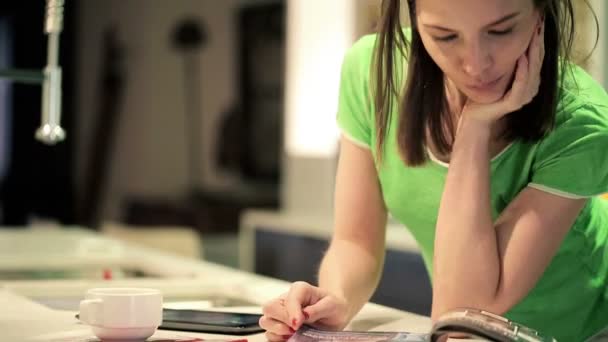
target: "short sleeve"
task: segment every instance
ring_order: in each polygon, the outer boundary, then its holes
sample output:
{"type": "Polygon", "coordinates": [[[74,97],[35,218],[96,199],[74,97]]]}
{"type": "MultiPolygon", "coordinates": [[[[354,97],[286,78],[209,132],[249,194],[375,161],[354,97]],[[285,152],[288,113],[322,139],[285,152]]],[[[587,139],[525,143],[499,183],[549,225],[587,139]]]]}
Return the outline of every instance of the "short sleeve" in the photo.
{"type": "Polygon", "coordinates": [[[371,104],[371,99],[369,83],[370,77],[370,69],[375,39],[375,35],[362,36],[352,47],[348,49],[343,60],[341,72],[337,118],[337,123],[343,134],[352,141],[361,146],[368,148],[372,147],[373,112],[373,108],[371,104]]]}
{"type": "Polygon", "coordinates": [[[587,104],[579,107],[542,140],[539,143],[535,160],[532,170],[531,182],[529,186],[552,193],[572,198],[582,198],[595,196],[608,192],[608,106],[587,104]]]}

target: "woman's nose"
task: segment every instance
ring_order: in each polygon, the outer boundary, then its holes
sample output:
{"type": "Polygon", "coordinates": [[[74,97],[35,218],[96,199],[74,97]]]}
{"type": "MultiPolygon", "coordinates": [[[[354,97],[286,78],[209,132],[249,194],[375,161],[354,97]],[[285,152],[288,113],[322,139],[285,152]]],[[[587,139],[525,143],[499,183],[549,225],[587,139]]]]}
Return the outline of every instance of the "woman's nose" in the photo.
{"type": "Polygon", "coordinates": [[[464,72],[468,75],[473,78],[482,78],[484,74],[491,68],[492,64],[492,59],[491,54],[488,48],[484,47],[481,41],[464,47],[462,58],[462,65],[464,72]]]}

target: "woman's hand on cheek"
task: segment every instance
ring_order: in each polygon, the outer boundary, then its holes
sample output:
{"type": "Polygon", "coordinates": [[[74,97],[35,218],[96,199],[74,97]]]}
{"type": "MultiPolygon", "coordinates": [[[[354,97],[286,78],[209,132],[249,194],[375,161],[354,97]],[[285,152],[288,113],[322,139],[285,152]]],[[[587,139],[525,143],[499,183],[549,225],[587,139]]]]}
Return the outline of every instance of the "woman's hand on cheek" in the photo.
{"type": "Polygon", "coordinates": [[[519,58],[517,62],[514,79],[510,89],[506,93],[499,101],[489,104],[479,104],[469,101],[465,104],[462,113],[461,119],[471,119],[483,122],[489,125],[508,114],[520,109],[525,105],[531,102],[538,92],[541,81],[540,74],[544,58],[544,20],[538,26],[533,35],[526,53],[519,58]]]}

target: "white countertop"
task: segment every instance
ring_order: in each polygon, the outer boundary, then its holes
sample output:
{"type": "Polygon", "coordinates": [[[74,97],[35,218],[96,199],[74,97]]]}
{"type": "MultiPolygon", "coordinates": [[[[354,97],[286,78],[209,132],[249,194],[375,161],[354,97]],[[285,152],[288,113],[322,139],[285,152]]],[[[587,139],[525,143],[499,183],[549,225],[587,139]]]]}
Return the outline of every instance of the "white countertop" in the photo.
{"type": "MultiPolygon", "coordinates": [[[[42,341],[86,341],[94,338],[89,329],[74,318],[75,311],[69,308],[55,309],[62,301],[68,303],[77,302],[88,288],[104,286],[118,287],[129,286],[160,288],[166,298],[172,301],[181,300],[180,307],[195,307],[201,303],[200,299],[216,296],[238,297],[255,304],[242,310],[259,312],[262,304],[288,290],[288,283],[202,261],[179,257],[140,247],[126,245],[85,230],[73,229],[49,231],[0,231],[0,245],[8,249],[0,249],[0,271],[50,267],[59,268],[106,267],[111,264],[115,267],[131,267],[162,276],[155,278],[128,278],[109,280],[90,278],[85,279],[25,280],[0,280],[0,333],[0,340],[5,341],[37,340],[42,341]],[[53,309],[40,303],[52,303],[53,309]]],[[[369,303],[351,323],[349,330],[379,330],[428,332],[430,325],[429,318],[369,303]]],[[[158,331],[154,338],[194,337],[219,338],[215,335],[164,331],[158,331]]],[[[252,341],[265,340],[262,333],[245,337],[252,341]]],[[[240,339],[236,336],[218,336],[224,339],[240,339]]]]}
{"type": "MultiPolygon", "coordinates": [[[[88,341],[95,340],[88,326],[81,324],[75,317],[76,311],[53,310],[6,290],[0,290],[0,305],[3,309],[0,315],[0,338],[4,341],[88,341]]],[[[410,314],[372,304],[368,304],[352,322],[347,329],[373,331],[406,331],[424,333],[428,332],[430,328],[430,322],[428,318],[410,314]]],[[[202,338],[206,340],[213,339],[240,339],[245,338],[250,341],[266,341],[263,333],[245,336],[223,335],[162,330],[158,330],[152,338],[202,338]]],[[[256,310],[238,310],[251,312],[256,310]]]]}

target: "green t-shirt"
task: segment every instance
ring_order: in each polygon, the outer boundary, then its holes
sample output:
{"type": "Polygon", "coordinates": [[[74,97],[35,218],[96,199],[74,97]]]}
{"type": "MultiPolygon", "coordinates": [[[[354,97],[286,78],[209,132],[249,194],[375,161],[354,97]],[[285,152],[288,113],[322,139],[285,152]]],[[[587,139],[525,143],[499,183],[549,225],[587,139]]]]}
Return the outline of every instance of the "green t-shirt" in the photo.
{"type": "MultiPolygon", "coordinates": [[[[494,219],[527,186],[562,196],[589,199],[544,274],[529,294],[505,315],[511,319],[553,336],[559,341],[580,341],[608,324],[608,202],[597,195],[608,192],[608,97],[602,87],[580,68],[575,67],[573,74],[579,89],[570,80],[564,83],[565,90],[558,106],[555,129],[541,140],[531,143],[516,140],[491,160],[491,206],[494,219]]],[[[429,151],[430,161],[421,167],[407,167],[400,158],[396,141],[398,115],[395,108],[386,142],[382,165],[377,167],[384,201],[391,215],[406,226],[418,242],[428,271],[432,275],[435,228],[439,205],[449,165],[434,159],[429,151]]],[[[349,49],[343,61],[337,121],[344,135],[353,142],[370,149],[375,155],[376,137],[373,100],[370,90],[370,74],[375,35],[369,35],[362,38],[349,49]]],[[[547,227],[547,234],[551,234],[551,227],[547,227]]]]}

